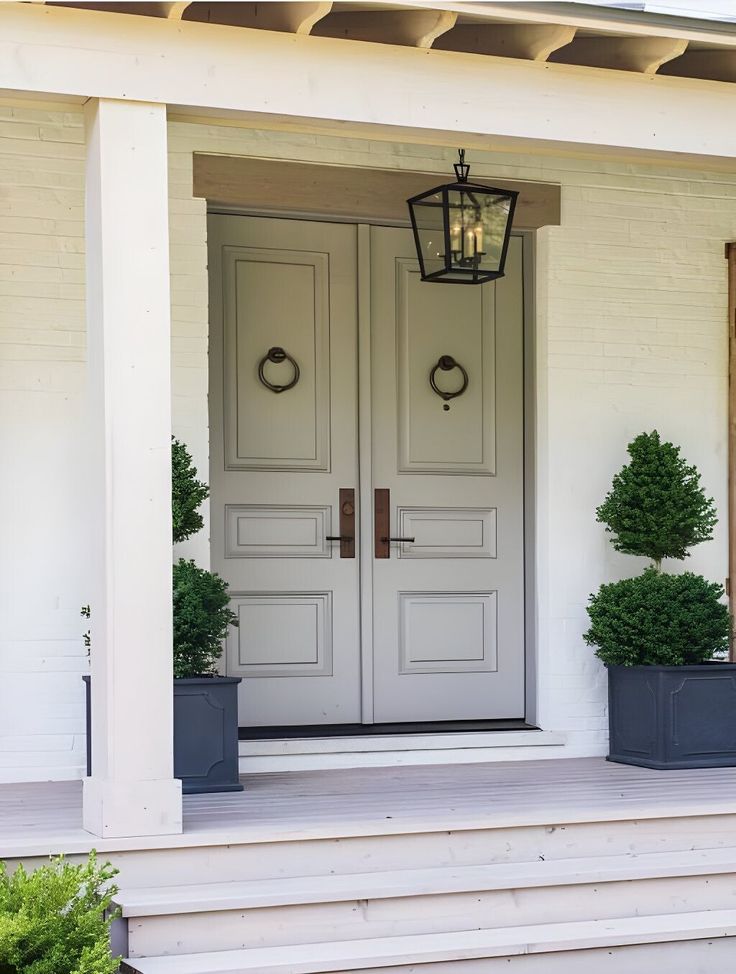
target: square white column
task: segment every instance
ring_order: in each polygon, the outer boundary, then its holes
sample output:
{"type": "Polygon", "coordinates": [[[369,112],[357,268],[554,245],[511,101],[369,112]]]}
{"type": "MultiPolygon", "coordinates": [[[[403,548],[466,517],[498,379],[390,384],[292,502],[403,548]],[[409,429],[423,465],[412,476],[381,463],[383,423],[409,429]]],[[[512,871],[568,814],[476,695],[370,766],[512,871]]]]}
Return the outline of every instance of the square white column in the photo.
{"type": "Polygon", "coordinates": [[[90,517],[94,579],[91,603],[92,776],[84,781],[83,823],[86,830],[103,837],[167,834],[182,831],[181,782],[173,777],[172,561],[170,462],[171,413],[169,264],[166,106],[100,99],[86,105],[86,300],[90,426],[90,517]]]}

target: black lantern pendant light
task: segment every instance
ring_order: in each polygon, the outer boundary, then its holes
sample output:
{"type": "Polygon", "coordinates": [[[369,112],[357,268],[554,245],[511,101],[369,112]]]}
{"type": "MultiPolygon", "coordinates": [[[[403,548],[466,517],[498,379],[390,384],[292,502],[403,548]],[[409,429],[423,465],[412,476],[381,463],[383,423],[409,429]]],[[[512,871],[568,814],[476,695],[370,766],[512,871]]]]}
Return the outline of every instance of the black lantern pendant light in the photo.
{"type": "Polygon", "coordinates": [[[465,150],[459,149],[459,163],[454,164],[456,182],[440,186],[411,198],[408,202],[422,280],[449,283],[479,284],[503,277],[506,255],[518,192],[468,182],[470,166],[464,162],[465,150]]]}

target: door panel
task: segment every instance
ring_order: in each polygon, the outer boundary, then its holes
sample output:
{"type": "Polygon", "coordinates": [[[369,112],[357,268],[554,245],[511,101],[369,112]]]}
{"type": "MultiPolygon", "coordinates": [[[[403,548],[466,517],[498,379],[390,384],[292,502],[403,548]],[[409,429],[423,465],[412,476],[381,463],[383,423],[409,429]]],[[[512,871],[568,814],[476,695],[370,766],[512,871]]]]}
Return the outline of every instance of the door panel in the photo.
{"type": "Polygon", "coordinates": [[[410,233],[400,229],[372,228],[371,267],[373,479],[375,487],[390,490],[390,535],[415,540],[391,543],[390,557],[373,560],[374,636],[373,659],[375,722],[523,717],[524,712],[523,509],[523,320],[522,245],[518,236],[511,241],[505,279],[475,288],[421,283],[410,233]],[[434,391],[429,377],[443,356],[449,356],[467,371],[467,389],[453,399],[441,397],[463,387],[461,368],[436,368],[434,391]]]}
{"type": "Polygon", "coordinates": [[[339,489],[357,487],[357,327],[356,230],[355,226],[215,215],[209,217],[211,337],[210,413],[211,417],[212,565],[228,582],[239,626],[226,641],[227,673],[244,677],[240,687],[240,726],[360,722],[361,717],[358,594],[358,559],[340,558],[340,542],[327,539],[340,534],[339,489]],[[272,348],[283,348],[300,370],[294,387],[277,393],[263,384],[288,385],[296,375],[292,361],[266,358],[272,348]]]}

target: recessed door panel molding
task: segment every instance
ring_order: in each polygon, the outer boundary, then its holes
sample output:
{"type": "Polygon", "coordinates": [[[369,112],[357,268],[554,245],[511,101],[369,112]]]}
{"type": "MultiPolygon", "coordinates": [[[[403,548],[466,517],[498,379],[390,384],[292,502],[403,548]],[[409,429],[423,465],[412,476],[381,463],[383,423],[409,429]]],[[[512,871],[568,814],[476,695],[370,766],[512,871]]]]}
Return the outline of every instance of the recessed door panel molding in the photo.
{"type": "Polygon", "coordinates": [[[240,623],[229,638],[228,669],[230,674],[250,678],[259,677],[330,676],[333,671],[332,644],[332,596],[330,592],[311,593],[234,594],[231,603],[240,623]]]}
{"type": "Polygon", "coordinates": [[[421,280],[416,260],[397,258],[395,262],[397,313],[396,317],[399,471],[403,473],[438,473],[460,475],[494,475],[496,467],[495,353],[494,303],[492,290],[484,286],[464,287],[429,285],[421,280]],[[437,368],[437,362],[453,359],[457,367],[445,371],[437,368]],[[460,396],[444,400],[442,393],[454,393],[464,385],[463,373],[468,381],[460,396]],[[433,389],[431,378],[435,380],[437,390],[433,389]]]}
{"type": "Polygon", "coordinates": [[[398,668],[400,674],[492,672],[497,670],[497,592],[457,593],[399,592],[399,655],[398,668]]]}
{"type": "Polygon", "coordinates": [[[398,507],[398,535],[415,538],[413,542],[398,545],[398,557],[411,559],[434,558],[497,558],[497,512],[495,508],[430,507],[416,508],[398,507]]]}
{"type": "Polygon", "coordinates": [[[223,284],[225,461],[228,470],[285,470],[328,471],[330,467],[330,356],[329,257],[327,253],[250,247],[224,246],[222,256],[223,284]],[[275,350],[278,354],[269,359],[269,353],[275,350]]]}
{"type": "Polygon", "coordinates": [[[225,505],[225,558],[331,558],[333,545],[325,539],[331,534],[332,515],[331,506],[245,505],[225,505]]]}

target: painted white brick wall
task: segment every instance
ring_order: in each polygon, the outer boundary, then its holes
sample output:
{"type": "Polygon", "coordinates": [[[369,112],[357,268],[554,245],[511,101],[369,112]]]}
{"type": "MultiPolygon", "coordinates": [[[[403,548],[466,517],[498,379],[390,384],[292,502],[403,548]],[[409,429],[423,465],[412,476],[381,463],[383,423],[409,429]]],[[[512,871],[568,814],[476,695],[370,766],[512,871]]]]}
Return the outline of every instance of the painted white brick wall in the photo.
{"type": "MultiPolygon", "coordinates": [[[[475,175],[556,181],[563,185],[563,226],[540,231],[537,244],[537,432],[539,721],[547,729],[567,732],[569,744],[555,754],[604,753],[606,725],[603,670],[582,641],[587,597],[601,581],[634,572],[634,561],[614,553],[592,514],[625,456],[625,443],[640,430],[654,428],[683,445],[686,456],[698,465],[724,519],[726,508],[726,408],[727,374],[725,240],[736,239],[736,175],[633,162],[541,155],[472,152],[475,175]]],[[[0,104],[0,456],[5,474],[0,491],[3,528],[0,549],[0,781],[79,775],[83,754],[83,700],[80,677],[87,667],[78,612],[86,593],[83,493],[86,462],[82,421],[84,353],[83,270],[83,155],[81,114],[74,108],[0,104]]],[[[189,444],[201,473],[206,475],[208,454],[206,212],[203,200],[192,200],[192,151],[200,151],[448,173],[455,149],[170,121],[170,168],[174,429],[189,444]]],[[[726,574],[726,532],[722,521],[715,542],[696,550],[689,567],[721,580],[726,574]]],[[[206,530],[181,549],[206,564],[208,557],[206,530]]]]}

